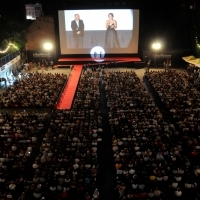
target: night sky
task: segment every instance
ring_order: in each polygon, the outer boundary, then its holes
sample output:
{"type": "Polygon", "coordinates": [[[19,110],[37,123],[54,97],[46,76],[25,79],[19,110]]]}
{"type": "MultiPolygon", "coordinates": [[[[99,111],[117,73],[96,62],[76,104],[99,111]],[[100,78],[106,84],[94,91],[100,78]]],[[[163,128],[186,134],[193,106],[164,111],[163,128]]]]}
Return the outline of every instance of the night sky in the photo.
{"type": "MultiPolygon", "coordinates": [[[[192,18],[190,11],[183,11],[181,4],[182,1],[176,0],[173,3],[168,1],[160,1],[160,2],[152,0],[152,1],[141,0],[139,4],[140,12],[140,44],[143,49],[148,49],[152,41],[159,40],[162,42],[164,47],[169,49],[176,48],[189,48],[190,44],[191,35],[192,27],[190,26],[192,18]],[[189,42],[182,42],[186,40],[189,42]]],[[[34,1],[20,0],[10,1],[12,0],[7,0],[0,6],[0,14],[2,15],[5,13],[15,17],[21,19],[25,18],[25,4],[30,3],[42,3],[44,14],[53,14],[54,7],[52,2],[53,0],[49,1],[45,0],[34,1]]],[[[187,7],[191,4],[188,2],[187,7]]]]}

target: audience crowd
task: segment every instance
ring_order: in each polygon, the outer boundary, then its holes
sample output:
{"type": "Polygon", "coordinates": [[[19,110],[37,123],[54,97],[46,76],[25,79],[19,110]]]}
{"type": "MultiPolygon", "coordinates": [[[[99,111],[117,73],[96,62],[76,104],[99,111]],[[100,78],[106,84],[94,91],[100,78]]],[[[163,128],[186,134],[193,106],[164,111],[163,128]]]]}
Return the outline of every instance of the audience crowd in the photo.
{"type": "Polygon", "coordinates": [[[11,107],[16,108],[21,107],[25,108],[34,107],[40,108],[41,107],[52,107],[54,106],[56,102],[60,92],[64,84],[67,80],[67,76],[63,74],[40,73],[37,72],[35,73],[28,73],[24,75],[16,81],[4,92],[3,91],[0,95],[0,104],[1,108],[7,108],[11,107]]]}
{"type": "Polygon", "coordinates": [[[97,188],[96,177],[98,172],[97,157],[97,144],[101,141],[102,123],[101,117],[98,111],[99,107],[98,73],[86,71],[81,76],[72,110],[56,110],[52,115],[49,128],[44,137],[40,149],[40,154],[37,156],[33,165],[33,176],[29,186],[35,188],[31,192],[35,199],[40,199],[42,198],[56,200],[60,199],[81,200],[90,200],[99,198],[99,192],[97,188]]]}
{"type": "MultiPolygon", "coordinates": [[[[187,187],[183,187],[186,194],[189,190],[191,196],[197,195],[197,193],[199,198],[197,187],[199,190],[199,168],[200,164],[199,160],[200,156],[199,152],[200,146],[199,142],[200,136],[200,128],[199,124],[200,118],[199,114],[200,98],[199,99],[200,93],[196,89],[193,84],[190,80],[190,75],[185,71],[182,72],[174,70],[167,71],[169,72],[161,71],[152,71],[146,74],[146,78],[150,83],[159,97],[159,99],[164,105],[169,115],[168,115],[173,123],[176,130],[174,134],[170,135],[175,138],[171,141],[171,145],[174,145],[177,137],[178,147],[175,149],[177,156],[172,158],[175,159],[181,164],[184,159],[185,161],[184,172],[181,177],[181,183],[191,183],[191,188],[195,189],[196,193],[192,189],[188,190],[187,187]]],[[[179,171],[182,167],[179,165],[179,171]]]]}
{"type": "Polygon", "coordinates": [[[187,72],[189,76],[190,80],[195,86],[199,86],[200,82],[199,79],[200,68],[192,64],[189,64],[187,67],[187,72]]]}
{"type": "Polygon", "coordinates": [[[200,118],[199,114],[200,98],[200,92],[189,82],[190,78],[186,72],[179,72],[174,70],[169,72],[157,71],[153,71],[146,75],[147,78],[158,95],[166,107],[166,108],[171,114],[173,120],[178,126],[180,132],[186,135],[191,138],[193,137],[197,137],[200,132],[200,128],[199,124],[200,118]]]}
{"type": "MultiPolygon", "coordinates": [[[[148,93],[141,84],[135,72],[108,72],[105,81],[109,112],[109,119],[113,136],[113,151],[115,160],[116,176],[116,199],[149,199],[153,198],[160,199],[171,199],[175,198],[194,199],[199,197],[199,175],[200,170],[199,165],[199,139],[188,131],[183,133],[178,131],[174,123],[164,119],[148,93]]],[[[174,85],[173,90],[167,84],[179,83],[178,86],[184,85],[184,82],[178,82],[180,79],[176,71],[173,77],[170,73],[166,78],[163,76],[155,76],[156,72],[151,72],[148,76],[151,81],[155,83],[158,91],[164,95],[165,99],[175,90],[174,85]],[[164,82],[161,86],[160,82],[164,82]]],[[[180,89],[176,94],[181,94],[182,90],[180,89]]],[[[166,72],[160,72],[161,74],[166,72]]],[[[190,94],[188,92],[186,96],[190,94]]]]}
{"type": "Polygon", "coordinates": [[[23,191],[23,188],[26,183],[26,179],[28,175],[29,163],[37,145],[38,140],[41,138],[42,132],[46,124],[48,116],[48,113],[44,112],[15,112],[11,113],[5,112],[1,112],[0,115],[0,199],[17,199],[17,197],[21,195],[20,192],[23,191]]]}
{"type": "MultiPolygon", "coordinates": [[[[103,128],[102,118],[100,110],[100,85],[105,84],[109,123],[111,128],[113,153],[116,175],[113,199],[200,199],[200,146],[199,142],[200,136],[199,113],[200,95],[191,79],[195,69],[188,69],[182,72],[173,70],[163,71],[149,71],[144,74],[159,98],[155,101],[161,101],[169,114],[161,113],[151,96],[144,87],[134,71],[121,72],[107,70],[105,74],[102,66],[97,69],[87,67],[82,72],[77,89],[72,108],[68,110],[54,110],[51,114],[43,111],[23,112],[0,112],[0,199],[16,199],[20,200],[24,199],[79,200],[99,200],[99,194],[97,178],[98,170],[98,164],[97,149],[102,140],[103,128]]],[[[1,94],[1,107],[52,107],[56,102],[62,87],[68,78],[62,74],[41,74],[37,72],[27,74],[17,81],[5,92],[1,94]]]]}

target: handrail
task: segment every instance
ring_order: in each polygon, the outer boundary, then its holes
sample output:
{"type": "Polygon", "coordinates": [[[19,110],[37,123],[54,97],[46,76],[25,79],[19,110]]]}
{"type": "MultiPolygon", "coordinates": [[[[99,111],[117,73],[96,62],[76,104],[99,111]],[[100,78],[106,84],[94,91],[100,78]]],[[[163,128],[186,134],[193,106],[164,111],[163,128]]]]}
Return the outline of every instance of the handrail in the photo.
{"type": "Polygon", "coordinates": [[[10,58],[10,55],[14,54],[18,54],[18,56],[20,52],[18,51],[20,50],[16,50],[6,55],[1,58],[0,59],[0,66],[2,66],[6,64],[12,60],[17,56],[15,55],[11,57],[13,58],[10,58]],[[8,61],[5,62],[7,56],[8,59],[9,57],[8,61]]]}

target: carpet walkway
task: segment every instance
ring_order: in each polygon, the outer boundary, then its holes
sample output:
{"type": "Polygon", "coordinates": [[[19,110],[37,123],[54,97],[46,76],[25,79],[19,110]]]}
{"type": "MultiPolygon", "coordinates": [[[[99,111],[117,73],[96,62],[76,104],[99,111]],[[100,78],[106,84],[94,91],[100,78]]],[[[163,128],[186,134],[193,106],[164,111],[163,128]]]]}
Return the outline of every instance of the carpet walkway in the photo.
{"type": "Polygon", "coordinates": [[[62,93],[57,106],[57,109],[70,109],[72,105],[75,93],[76,93],[76,91],[80,76],[81,76],[82,69],[82,65],[75,65],[70,75],[67,83],[65,89],[64,87],[63,93],[62,93]]]}

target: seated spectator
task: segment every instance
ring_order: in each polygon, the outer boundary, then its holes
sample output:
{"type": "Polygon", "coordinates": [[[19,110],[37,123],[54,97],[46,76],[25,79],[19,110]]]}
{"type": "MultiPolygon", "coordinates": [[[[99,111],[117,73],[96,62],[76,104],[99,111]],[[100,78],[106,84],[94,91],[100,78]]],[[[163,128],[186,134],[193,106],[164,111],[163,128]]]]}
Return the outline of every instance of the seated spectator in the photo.
{"type": "MultiPolygon", "coordinates": [[[[23,191],[23,187],[26,182],[25,180],[26,172],[30,163],[30,159],[33,153],[35,153],[36,147],[35,141],[42,136],[42,132],[49,116],[47,112],[14,112],[13,113],[9,112],[2,112],[1,117],[2,121],[0,129],[0,141],[1,145],[0,152],[0,168],[1,174],[4,174],[4,176],[0,176],[1,188],[7,196],[13,196],[11,198],[15,199],[19,197],[18,194],[21,195],[23,191]],[[9,193],[5,191],[4,185],[7,185],[7,190],[8,188],[9,193]],[[31,139],[34,138],[34,140],[31,139]]],[[[36,184],[38,182],[38,178],[36,175],[33,180],[36,184]]],[[[32,164],[36,169],[38,168],[37,163],[32,164]]]]}
{"type": "MultiPolygon", "coordinates": [[[[40,149],[40,153],[33,166],[33,175],[36,168],[40,174],[46,174],[43,179],[49,183],[53,183],[48,188],[52,198],[53,194],[58,199],[61,195],[63,198],[76,199],[78,198],[83,199],[92,199],[92,195],[95,199],[99,199],[98,188],[96,191],[96,177],[98,173],[97,164],[97,150],[98,142],[97,138],[99,138],[102,132],[102,119],[98,112],[98,106],[97,101],[99,97],[98,74],[99,73],[87,71],[80,77],[79,85],[72,109],[70,110],[55,110],[52,115],[49,128],[44,137],[40,149]]],[[[39,184],[42,184],[41,179],[39,179],[39,184]]]]}
{"type": "Polygon", "coordinates": [[[9,107],[17,108],[21,107],[25,108],[32,107],[53,107],[56,102],[59,95],[59,93],[62,88],[62,87],[67,80],[67,76],[63,74],[55,74],[55,75],[50,73],[44,74],[46,73],[41,73],[35,72],[37,73],[28,73],[21,79],[17,81],[4,92],[0,94],[0,106],[8,108],[9,107]]]}

